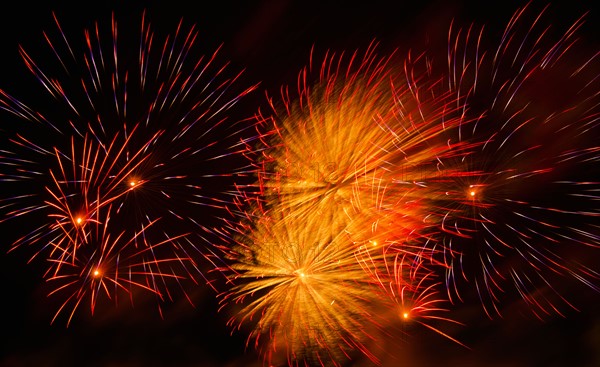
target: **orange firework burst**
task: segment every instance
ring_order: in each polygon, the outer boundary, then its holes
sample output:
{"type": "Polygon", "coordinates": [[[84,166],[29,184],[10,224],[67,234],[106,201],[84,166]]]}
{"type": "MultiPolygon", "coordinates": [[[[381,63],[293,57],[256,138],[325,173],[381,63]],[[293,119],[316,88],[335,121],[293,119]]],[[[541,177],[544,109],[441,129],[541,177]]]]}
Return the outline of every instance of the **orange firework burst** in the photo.
{"type": "MultiPolygon", "coordinates": [[[[259,192],[267,207],[273,202],[287,210],[288,215],[305,216],[324,207],[334,206],[341,221],[346,223],[356,216],[371,216],[374,228],[386,222],[392,226],[380,231],[381,240],[385,240],[384,231],[405,237],[409,232],[417,235],[430,211],[421,204],[424,198],[435,193],[422,185],[427,178],[440,176],[439,162],[442,158],[459,156],[467,143],[450,144],[443,138],[447,131],[464,121],[456,116],[457,104],[452,94],[442,90],[440,80],[432,78],[424,56],[408,57],[402,64],[392,56],[384,58],[376,56],[376,47],[372,44],[363,55],[357,51],[346,59],[344,55],[326,55],[320,69],[313,70],[312,62],[299,74],[298,95],[294,99],[284,87],[280,102],[268,99],[275,115],[259,114],[258,125],[268,131],[262,134],[265,147],[250,147],[262,154],[252,163],[257,167],[259,192]]],[[[455,173],[448,169],[442,173],[449,176],[455,173]]]]}
{"type": "Polygon", "coordinates": [[[392,114],[393,98],[388,80],[390,76],[389,58],[377,58],[373,47],[362,56],[357,51],[346,60],[343,55],[326,55],[321,68],[317,71],[319,78],[315,84],[312,80],[314,71],[312,63],[299,74],[298,97],[292,97],[287,89],[283,89],[281,104],[270,99],[271,106],[276,113],[272,116],[259,115],[259,124],[268,130],[270,137],[265,150],[266,158],[259,161],[259,182],[261,190],[268,200],[272,198],[288,209],[294,209],[300,216],[323,207],[336,206],[340,214],[351,207],[356,194],[371,186],[371,180],[378,180],[385,169],[387,153],[385,149],[392,149],[392,143],[388,130],[378,122],[388,120],[392,114]],[[344,62],[348,64],[347,69],[341,68],[344,62]]]}
{"type": "Polygon", "coordinates": [[[254,339],[254,346],[260,349],[269,363],[279,363],[286,359],[289,364],[339,364],[359,351],[375,361],[376,357],[365,347],[364,342],[370,338],[369,331],[376,327],[377,316],[372,311],[375,304],[379,302],[373,281],[363,269],[357,257],[361,250],[350,238],[345,227],[335,220],[335,208],[327,212],[321,212],[308,216],[286,215],[281,211],[268,214],[238,227],[231,226],[228,236],[233,243],[224,250],[231,266],[221,270],[229,277],[230,289],[223,294],[222,302],[235,311],[230,323],[242,328],[246,324],[253,325],[247,343],[254,339]]]}
{"type": "MultiPolygon", "coordinates": [[[[428,208],[423,205],[424,199],[436,193],[423,184],[424,178],[440,176],[438,165],[442,157],[457,157],[463,150],[463,143],[449,144],[443,138],[445,132],[464,120],[449,117],[456,112],[456,102],[448,91],[444,93],[438,80],[430,81],[424,57],[408,57],[403,64],[393,62],[393,57],[378,58],[372,45],[363,55],[355,51],[346,61],[345,56],[326,55],[314,81],[312,63],[300,73],[297,99],[284,88],[281,104],[283,112],[277,112],[279,104],[269,99],[275,114],[268,117],[259,113],[259,127],[268,129],[262,135],[263,147],[249,147],[249,157],[258,156],[252,163],[257,169],[257,192],[250,192],[248,187],[242,187],[241,197],[253,199],[257,208],[240,202],[239,210],[247,214],[247,221],[220,232],[227,244],[220,248],[226,254],[223,269],[231,286],[224,297],[228,304],[243,303],[231,322],[255,322],[250,337],[270,362],[282,354],[288,358],[288,363],[340,363],[342,357],[357,349],[376,362],[374,354],[365,347],[365,341],[373,337],[366,331],[379,325],[376,314],[383,299],[377,290],[379,265],[393,272],[390,264],[402,265],[382,258],[427,253],[413,239],[418,239],[432,248],[428,208]]],[[[437,294],[432,292],[414,298],[429,305],[435,303],[437,294]]],[[[419,293],[423,284],[412,278],[419,293]]]]}

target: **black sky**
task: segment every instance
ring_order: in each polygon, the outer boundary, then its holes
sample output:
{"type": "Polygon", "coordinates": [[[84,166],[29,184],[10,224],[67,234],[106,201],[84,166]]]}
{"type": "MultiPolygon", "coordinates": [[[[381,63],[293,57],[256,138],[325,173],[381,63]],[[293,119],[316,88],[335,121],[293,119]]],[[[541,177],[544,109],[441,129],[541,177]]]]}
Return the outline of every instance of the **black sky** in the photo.
{"type": "MultiPolygon", "coordinates": [[[[168,33],[182,17],[187,24],[196,23],[200,35],[199,46],[208,53],[223,43],[222,57],[231,61],[233,68],[247,69],[241,82],[249,85],[260,82],[260,88],[242,104],[246,110],[236,112],[239,118],[252,116],[254,106],[264,105],[264,90],[274,94],[282,84],[295,85],[297,72],[307,64],[311,46],[320,51],[365,49],[372,40],[379,41],[382,54],[396,48],[401,52],[428,44],[442,47],[452,18],[466,23],[470,21],[488,24],[492,32],[505,24],[520,2],[435,1],[421,2],[393,1],[364,1],[360,2],[271,0],[198,2],[172,0],[160,1],[45,2],[40,4],[24,1],[0,6],[0,38],[2,61],[0,72],[0,89],[26,96],[32,79],[19,58],[18,44],[31,48],[43,42],[42,31],[52,27],[52,10],[67,29],[74,31],[88,27],[95,21],[109,22],[111,10],[125,19],[129,15],[137,20],[145,8],[155,28],[168,33]]],[[[230,335],[225,312],[219,313],[214,291],[202,284],[190,293],[196,308],[183,299],[167,307],[164,320],[160,319],[150,300],[132,308],[125,302],[116,310],[110,305],[92,318],[81,314],[68,329],[62,324],[50,325],[56,304],[46,299],[40,270],[26,264],[29,252],[0,253],[0,317],[2,338],[0,344],[0,367],[42,366],[46,367],[231,366],[261,366],[260,360],[251,347],[246,350],[244,330],[230,335]]],[[[589,291],[574,295],[581,310],[568,312],[565,318],[554,316],[543,322],[518,311],[518,306],[505,304],[504,319],[488,320],[477,304],[457,305],[456,316],[467,325],[453,328],[454,336],[469,345],[473,350],[468,350],[425,329],[413,328],[401,340],[388,340],[381,347],[389,352],[382,356],[384,366],[428,367],[439,366],[524,366],[571,366],[592,367],[600,365],[600,313],[596,310],[600,295],[589,291]]],[[[562,25],[593,8],[593,2],[552,2],[551,16],[562,25]]],[[[587,41],[597,46],[597,35],[591,25],[599,18],[597,12],[591,14],[580,35],[587,41]]],[[[9,225],[1,224],[0,229],[0,245],[7,249],[15,235],[9,225]]],[[[357,360],[347,366],[370,366],[367,361],[357,360]]]]}

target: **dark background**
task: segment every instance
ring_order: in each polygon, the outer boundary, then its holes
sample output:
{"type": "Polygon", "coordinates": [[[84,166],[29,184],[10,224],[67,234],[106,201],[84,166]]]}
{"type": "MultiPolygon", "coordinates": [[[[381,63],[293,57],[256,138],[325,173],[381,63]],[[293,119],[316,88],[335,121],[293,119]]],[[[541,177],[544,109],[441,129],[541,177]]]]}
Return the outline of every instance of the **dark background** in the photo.
{"type": "MultiPolygon", "coordinates": [[[[124,20],[127,14],[137,20],[144,8],[156,29],[170,33],[182,16],[186,24],[196,23],[200,35],[199,46],[208,53],[223,43],[223,56],[232,62],[233,67],[247,69],[241,82],[248,85],[260,82],[260,89],[244,102],[239,118],[252,115],[258,106],[264,106],[264,90],[274,94],[282,84],[295,85],[297,72],[307,64],[311,46],[321,55],[326,49],[345,50],[364,49],[374,39],[379,41],[382,54],[396,48],[401,52],[414,47],[443,47],[452,18],[464,25],[471,21],[487,24],[491,33],[504,26],[520,2],[437,1],[419,2],[393,1],[365,1],[357,3],[341,1],[233,1],[199,2],[173,0],[169,1],[126,1],[33,3],[28,1],[13,2],[0,8],[0,40],[1,48],[0,89],[26,96],[31,77],[18,57],[18,44],[31,48],[43,42],[42,30],[54,27],[51,12],[55,11],[63,26],[76,33],[96,21],[110,22],[110,12],[114,10],[124,20]]],[[[1,325],[0,366],[115,366],[126,367],[151,366],[249,366],[262,364],[251,347],[245,351],[245,330],[230,335],[226,312],[219,313],[214,291],[201,285],[191,293],[195,308],[185,301],[176,302],[166,308],[163,321],[153,308],[121,305],[117,311],[109,307],[92,318],[82,315],[67,329],[62,323],[50,325],[55,305],[47,301],[39,270],[26,264],[28,253],[18,252],[0,255],[0,319],[1,325]]],[[[565,318],[554,316],[543,322],[514,310],[512,304],[505,304],[502,319],[490,320],[485,318],[478,304],[460,305],[454,315],[467,325],[453,329],[453,336],[472,347],[472,352],[426,329],[411,326],[408,334],[398,340],[387,340],[382,347],[389,352],[381,356],[385,366],[600,366],[600,314],[597,310],[598,294],[588,291],[576,296],[581,311],[566,312],[565,318]]],[[[593,6],[593,2],[553,2],[548,17],[558,25],[568,24],[593,6]]],[[[592,26],[599,15],[592,12],[587,23],[580,33],[585,41],[597,46],[597,34],[592,26]]],[[[9,226],[3,224],[0,228],[0,245],[9,246],[14,234],[9,226]]],[[[369,361],[357,360],[347,365],[368,367],[369,361]]],[[[120,32],[126,32],[127,23],[120,20],[120,32]]]]}

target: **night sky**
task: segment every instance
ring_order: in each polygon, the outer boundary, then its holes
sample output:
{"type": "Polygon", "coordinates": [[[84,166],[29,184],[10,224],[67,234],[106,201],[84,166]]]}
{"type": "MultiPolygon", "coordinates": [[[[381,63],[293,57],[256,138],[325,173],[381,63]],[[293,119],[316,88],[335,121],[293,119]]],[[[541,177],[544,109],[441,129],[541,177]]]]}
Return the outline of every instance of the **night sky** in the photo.
{"type": "MultiPolygon", "coordinates": [[[[311,48],[321,55],[328,49],[341,51],[366,48],[372,40],[378,41],[381,54],[397,49],[400,54],[412,48],[437,47],[443,56],[448,26],[453,18],[466,25],[471,21],[489,25],[490,33],[502,28],[520,2],[498,2],[454,1],[418,2],[394,1],[364,1],[357,4],[341,1],[301,1],[283,0],[199,2],[172,0],[168,1],[113,1],[83,2],[74,5],[62,1],[39,4],[26,1],[3,4],[0,13],[0,41],[2,49],[2,66],[0,70],[0,89],[19,95],[27,102],[28,89],[37,87],[19,57],[18,44],[30,50],[44,42],[42,32],[54,27],[52,17],[54,11],[67,32],[76,35],[95,21],[110,23],[111,10],[124,20],[129,16],[138,21],[144,8],[155,29],[170,33],[182,16],[186,25],[196,24],[200,37],[196,45],[207,54],[223,44],[220,59],[231,61],[231,68],[245,71],[239,83],[246,87],[260,82],[258,90],[246,97],[232,113],[231,120],[250,118],[258,107],[266,107],[265,91],[275,95],[282,84],[295,85],[298,71],[307,64],[311,48]]],[[[246,330],[230,333],[227,311],[218,312],[216,293],[203,283],[188,292],[196,307],[183,298],[165,306],[163,319],[158,315],[152,299],[137,301],[133,307],[127,303],[99,305],[93,318],[87,309],[78,313],[68,329],[63,322],[50,325],[57,303],[47,297],[39,264],[26,264],[31,252],[23,249],[10,253],[0,252],[1,324],[0,367],[41,366],[47,367],[230,366],[261,366],[261,360],[252,347],[245,348],[246,330]]],[[[427,367],[432,366],[591,367],[600,365],[600,312],[596,309],[600,295],[585,287],[573,287],[571,296],[580,311],[566,310],[564,317],[550,316],[543,322],[524,312],[518,300],[503,304],[503,318],[487,319],[476,300],[452,308],[452,317],[463,322],[466,326],[452,326],[448,332],[473,350],[467,349],[427,329],[412,325],[395,332],[398,337],[381,340],[376,347],[387,351],[380,354],[383,366],[427,367]]],[[[592,8],[593,2],[553,1],[548,17],[563,25],[592,8]]],[[[591,28],[599,13],[592,12],[580,33],[582,40],[597,48],[598,34],[591,28]]],[[[0,245],[7,249],[18,234],[8,221],[0,224],[0,245]]],[[[127,30],[127,22],[120,20],[118,32],[136,34],[137,30],[127,30]]],[[[347,366],[370,366],[370,362],[359,357],[347,366]]]]}

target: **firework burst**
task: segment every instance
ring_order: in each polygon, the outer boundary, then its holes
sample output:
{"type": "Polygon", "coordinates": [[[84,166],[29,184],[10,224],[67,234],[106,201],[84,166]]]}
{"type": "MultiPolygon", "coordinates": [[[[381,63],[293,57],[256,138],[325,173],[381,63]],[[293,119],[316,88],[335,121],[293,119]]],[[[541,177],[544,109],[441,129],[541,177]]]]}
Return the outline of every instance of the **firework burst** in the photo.
{"type": "Polygon", "coordinates": [[[439,329],[436,323],[443,322],[464,325],[448,316],[450,310],[450,302],[444,294],[444,285],[442,280],[444,272],[444,264],[432,262],[432,257],[426,246],[422,247],[420,252],[416,252],[419,245],[407,246],[401,242],[392,246],[381,248],[382,254],[372,249],[361,253],[361,264],[372,279],[376,280],[382,298],[385,299],[383,316],[386,320],[385,324],[395,327],[399,325],[403,328],[408,323],[417,323],[462,346],[468,348],[467,346],[447,333],[439,329]],[[378,255],[373,257],[373,253],[378,255]]]}
{"type": "Polygon", "coordinates": [[[277,363],[287,360],[290,365],[303,364],[339,365],[343,359],[349,358],[359,352],[376,361],[376,357],[366,348],[364,342],[370,338],[369,330],[377,327],[377,317],[371,310],[379,302],[373,281],[364,270],[359,261],[360,254],[370,250],[353,242],[348,234],[347,228],[335,221],[335,213],[317,213],[311,216],[284,215],[282,211],[277,211],[273,214],[266,214],[259,219],[253,218],[247,226],[231,226],[228,234],[230,245],[225,248],[226,255],[232,265],[223,270],[232,286],[223,294],[222,301],[227,307],[236,309],[230,323],[241,328],[246,324],[253,325],[247,342],[254,341],[254,346],[260,350],[268,363],[277,363]]]}
{"type": "MultiPolygon", "coordinates": [[[[406,268],[392,270],[397,256],[421,256],[434,252],[435,241],[431,236],[430,210],[424,206],[425,199],[436,193],[423,184],[426,178],[439,176],[438,165],[442,157],[458,157],[465,148],[463,143],[447,144],[442,135],[463,120],[455,117],[457,106],[452,94],[442,90],[440,80],[431,80],[426,60],[422,55],[408,56],[404,63],[394,59],[394,54],[383,58],[376,56],[374,44],[363,54],[356,52],[347,57],[326,54],[320,68],[313,70],[312,57],[308,67],[300,72],[297,97],[292,97],[287,89],[283,87],[280,102],[268,99],[274,115],[257,114],[262,146],[248,146],[248,156],[257,173],[257,184],[240,188],[240,197],[247,199],[239,202],[235,211],[246,214],[246,221],[219,231],[226,244],[218,248],[226,256],[215,256],[223,265],[219,269],[227,275],[228,288],[223,299],[228,305],[242,303],[231,323],[255,323],[250,335],[269,363],[279,355],[285,356],[289,363],[337,363],[352,351],[360,351],[376,362],[376,356],[365,347],[365,341],[374,338],[365,331],[381,332],[376,315],[385,296],[380,293],[382,267],[392,274],[402,273],[406,268]]],[[[418,283],[416,270],[411,276],[416,288],[414,298],[433,305],[438,293],[417,296],[424,283],[418,283]]]]}
{"type": "Polygon", "coordinates": [[[473,122],[459,126],[451,140],[472,141],[474,148],[459,160],[442,160],[444,166],[461,167],[464,175],[430,185],[440,192],[435,207],[443,207],[441,227],[446,235],[448,288],[455,297],[461,298],[460,284],[464,281],[473,283],[489,317],[501,313],[499,305],[518,294],[538,317],[561,312],[564,306],[576,307],[562,295],[555,279],[567,277],[598,291],[599,276],[596,265],[586,260],[594,257],[600,242],[596,221],[600,213],[597,206],[598,174],[597,166],[599,147],[593,137],[598,135],[598,102],[597,53],[586,56],[583,49],[578,49],[576,35],[583,22],[583,18],[578,19],[560,36],[554,39],[550,27],[543,25],[544,13],[548,11],[548,6],[532,17],[526,5],[514,14],[500,38],[499,45],[487,52],[488,39],[484,31],[473,27],[450,31],[448,60],[450,69],[449,86],[463,103],[462,115],[473,122]],[[563,90],[569,97],[557,99],[547,90],[563,90]]]}
{"type": "Polygon", "coordinates": [[[41,262],[48,295],[58,306],[51,323],[64,319],[69,326],[84,309],[99,315],[108,305],[139,304],[152,297],[160,310],[180,296],[194,303],[188,288],[206,282],[218,292],[221,310],[229,313],[228,328],[247,333],[246,348],[255,348],[268,365],[341,366],[358,357],[379,364],[378,347],[412,327],[425,328],[468,349],[449,329],[461,324],[452,308],[475,300],[490,319],[501,315],[516,300],[540,319],[577,308],[575,286],[600,292],[598,207],[599,195],[598,53],[581,48],[576,34],[583,25],[583,17],[558,32],[543,23],[549,6],[531,16],[531,3],[516,12],[496,41],[483,28],[451,26],[440,73],[435,51],[380,54],[374,41],[364,52],[327,52],[317,63],[314,48],[295,85],[267,95],[266,109],[260,108],[252,118],[229,123],[233,107],[257,86],[234,90],[243,77],[218,61],[222,50],[200,55],[197,29],[179,22],[170,36],[156,33],[144,12],[139,22],[112,16],[109,23],[95,23],[77,38],[70,37],[55,15],[55,29],[44,33],[45,48],[19,48],[19,54],[41,92],[28,102],[0,88],[0,109],[8,115],[0,130],[0,224],[11,228],[8,250],[32,249],[31,261],[41,262]],[[124,21],[139,29],[133,36],[122,31],[124,21]],[[219,281],[205,278],[205,266],[212,267],[219,281]]]}
{"type": "MultiPolygon", "coordinates": [[[[108,257],[124,259],[128,256],[119,254],[120,247],[126,252],[133,242],[146,244],[147,250],[137,250],[154,255],[128,267],[142,266],[154,281],[166,274],[161,270],[151,270],[155,264],[201,256],[198,250],[204,241],[202,232],[214,222],[232,199],[233,175],[244,170],[231,159],[245,147],[241,142],[245,128],[239,123],[228,123],[227,115],[242,97],[254,90],[256,86],[234,92],[234,87],[243,73],[229,73],[228,64],[218,62],[220,49],[206,56],[199,53],[197,29],[193,26],[187,29],[181,19],[173,34],[163,36],[155,33],[145,13],[141,17],[138,36],[120,33],[115,13],[108,24],[97,22],[78,39],[70,38],[54,14],[55,32],[43,32],[48,50],[38,49],[31,52],[20,46],[19,52],[27,68],[42,87],[40,97],[31,105],[4,91],[0,90],[0,107],[16,119],[5,124],[7,147],[1,155],[3,193],[1,222],[18,222],[19,218],[26,218],[17,228],[25,228],[25,235],[18,235],[11,249],[27,244],[34,248],[34,257],[48,256],[51,264],[46,274],[53,279],[65,279],[61,273],[68,264],[86,282],[98,286],[101,282],[91,275],[90,264],[108,257]],[[169,243],[177,239],[178,255],[173,257],[165,250],[165,260],[151,243],[169,243]],[[114,217],[108,228],[103,224],[114,217]],[[101,234],[97,226],[104,228],[101,234]]],[[[167,290],[145,285],[163,298],[167,290]]],[[[110,279],[121,288],[121,280],[106,275],[101,279],[110,279]]],[[[188,278],[192,273],[182,269],[181,278],[188,278]]],[[[83,292],[73,298],[79,305],[83,292]]],[[[194,263],[195,272],[200,272],[198,264],[194,263]]]]}
{"type": "MultiPolygon", "coordinates": [[[[199,265],[186,253],[185,235],[174,237],[165,236],[164,240],[155,240],[156,235],[150,235],[159,219],[145,224],[142,230],[135,232],[123,230],[119,232],[112,229],[111,217],[112,207],[110,204],[102,208],[96,208],[93,218],[88,218],[85,232],[85,242],[81,243],[49,243],[52,252],[46,258],[50,265],[44,277],[52,288],[48,296],[61,296],[61,303],[52,321],[53,322],[63,313],[68,313],[67,325],[69,325],[79,307],[88,302],[93,315],[98,304],[105,305],[108,300],[118,306],[119,294],[133,304],[142,291],[156,296],[160,313],[162,314],[161,302],[174,300],[175,288],[186,294],[185,282],[190,280],[195,283],[199,265]],[[72,247],[78,249],[75,257],[72,247]]],[[[76,242],[77,238],[67,238],[76,242]]]]}
{"type": "Polygon", "coordinates": [[[273,198],[278,204],[297,211],[299,217],[323,207],[337,206],[339,214],[352,206],[353,197],[380,177],[385,157],[385,149],[390,146],[389,133],[377,124],[377,118],[385,119],[391,114],[392,98],[387,78],[389,74],[389,59],[377,57],[373,48],[369,48],[363,56],[357,52],[348,57],[326,54],[322,66],[315,71],[311,63],[299,74],[297,97],[292,96],[287,88],[282,88],[281,101],[269,100],[275,115],[259,115],[259,125],[268,132],[264,133],[266,144],[264,157],[258,162],[260,191],[268,200],[273,198]],[[318,82],[311,80],[318,72],[318,82]],[[348,69],[342,69],[345,62],[348,69]]]}
{"type": "MultiPolygon", "coordinates": [[[[258,125],[264,146],[249,148],[258,177],[257,192],[266,207],[271,207],[270,202],[277,203],[273,210],[284,207],[288,215],[306,216],[325,207],[335,206],[340,221],[345,223],[357,217],[371,216],[374,231],[385,241],[387,234],[395,232],[397,237],[418,233],[430,211],[421,204],[425,196],[436,194],[422,185],[426,178],[440,176],[439,163],[441,158],[459,156],[465,149],[466,143],[449,144],[443,137],[445,132],[463,121],[456,117],[457,104],[453,94],[441,89],[441,80],[432,77],[424,55],[409,56],[404,60],[396,59],[394,53],[387,57],[379,57],[376,53],[376,45],[372,44],[364,54],[357,51],[349,55],[326,54],[320,67],[313,69],[313,55],[308,67],[299,73],[297,97],[293,97],[287,88],[282,88],[281,100],[268,99],[274,115],[258,114],[258,125]]],[[[360,229],[354,233],[367,233],[360,229]]]]}

